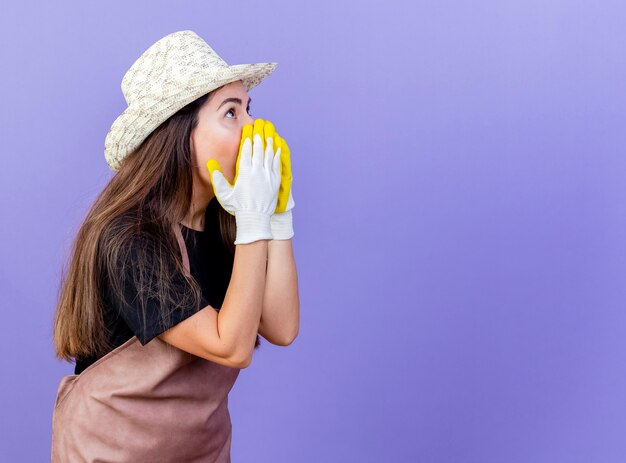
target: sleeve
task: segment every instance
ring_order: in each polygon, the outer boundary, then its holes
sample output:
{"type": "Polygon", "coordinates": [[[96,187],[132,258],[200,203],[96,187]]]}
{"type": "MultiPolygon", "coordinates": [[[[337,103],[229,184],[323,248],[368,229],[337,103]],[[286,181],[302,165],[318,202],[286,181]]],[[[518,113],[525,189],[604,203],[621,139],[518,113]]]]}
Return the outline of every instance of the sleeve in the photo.
{"type": "Polygon", "coordinates": [[[123,300],[119,300],[108,287],[108,299],[114,311],[120,315],[129,328],[139,340],[141,344],[145,345],[160,334],[194,314],[207,305],[205,296],[201,295],[200,306],[193,305],[193,297],[187,297],[188,301],[183,301],[183,295],[188,284],[183,276],[179,271],[175,271],[175,266],[173,262],[168,262],[168,267],[172,272],[172,283],[164,292],[162,288],[157,288],[157,275],[153,268],[144,266],[142,274],[142,284],[138,285],[139,259],[139,251],[135,245],[129,251],[127,260],[124,265],[125,273],[123,284],[123,300]],[[139,292],[142,287],[145,291],[143,297],[146,304],[142,304],[139,292]],[[175,303],[160,302],[165,294],[165,300],[176,301],[180,307],[176,307],[175,303]]]}

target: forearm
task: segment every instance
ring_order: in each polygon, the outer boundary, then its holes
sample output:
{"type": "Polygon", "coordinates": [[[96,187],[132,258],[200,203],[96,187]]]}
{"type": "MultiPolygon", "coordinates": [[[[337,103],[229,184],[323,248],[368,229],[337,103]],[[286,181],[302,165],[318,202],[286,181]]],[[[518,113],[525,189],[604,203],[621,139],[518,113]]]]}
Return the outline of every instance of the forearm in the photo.
{"type": "Polygon", "coordinates": [[[266,281],[266,261],[268,254],[268,240],[260,240],[247,244],[236,244],[233,268],[229,284],[222,307],[218,315],[218,328],[219,334],[235,359],[246,359],[252,354],[260,320],[266,281]]]}
{"type": "Polygon", "coordinates": [[[299,299],[297,273],[292,244],[292,239],[286,240],[272,240],[268,242],[268,257],[264,296],[260,322],[264,331],[281,344],[290,344],[298,333],[299,325],[299,299]]]}

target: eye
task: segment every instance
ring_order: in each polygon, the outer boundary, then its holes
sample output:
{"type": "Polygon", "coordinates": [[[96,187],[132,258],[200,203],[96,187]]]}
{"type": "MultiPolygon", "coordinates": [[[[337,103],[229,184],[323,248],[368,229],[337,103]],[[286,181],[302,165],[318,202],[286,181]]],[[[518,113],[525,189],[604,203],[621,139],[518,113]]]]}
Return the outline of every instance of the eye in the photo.
{"type": "MultiPolygon", "coordinates": [[[[232,112],[233,112],[233,114],[235,113],[235,109],[237,108],[234,107],[232,108],[230,108],[225,115],[227,115],[232,112]]],[[[251,114],[250,109],[248,106],[247,111],[250,116],[251,114]]]]}

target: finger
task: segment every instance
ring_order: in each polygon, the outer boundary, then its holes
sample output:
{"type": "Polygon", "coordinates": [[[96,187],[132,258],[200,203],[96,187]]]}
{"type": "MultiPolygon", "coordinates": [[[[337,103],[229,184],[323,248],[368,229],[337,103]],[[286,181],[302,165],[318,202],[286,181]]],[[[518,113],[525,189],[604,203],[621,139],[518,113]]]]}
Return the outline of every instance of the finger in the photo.
{"type": "Polygon", "coordinates": [[[285,140],[281,138],[281,147],[283,152],[282,161],[283,174],[288,180],[292,179],[291,159],[289,146],[285,140]]]}
{"type": "Polygon", "coordinates": [[[266,120],[263,127],[264,133],[264,137],[266,141],[265,158],[265,167],[269,173],[272,168],[272,164],[274,159],[276,147],[275,146],[275,140],[274,138],[276,134],[274,125],[270,121],[266,120]]]}
{"type": "Polygon", "coordinates": [[[271,138],[267,139],[267,146],[265,152],[264,165],[264,169],[268,172],[270,172],[272,168],[272,164],[274,160],[275,156],[274,155],[273,140],[274,139],[271,138]]]}
{"type": "Polygon", "coordinates": [[[282,154],[281,159],[281,174],[284,181],[289,181],[291,178],[291,166],[289,153],[289,149],[284,139],[277,134],[275,137],[277,142],[281,149],[282,154]]]}
{"type": "Polygon", "coordinates": [[[279,181],[279,188],[278,193],[277,204],[275,209],[275,213],[283,213],[286,209],[287,197],[289,193],[288,189],[289,185],[288,179],[285,178],[284,165],[282,147],[278,148],[277,158],[280,157],[277,169],[278,169],[279,181]],[[281,155],[279,157],[278,153],[281,155]]]}
{"type": "Polygon", "coordinates": [[[280,183],[281,175],[281,158],[282,154],[281,152],[281,148],[278,148],[276,154],[273,159],[272,169],[274,174],[277,179],[278,183],[280,183]]]}
{"type": "MultiPolygon", "coordinates": [[[[255,134],[259,134],[263,139],[264,137],[264,126],[266,122],[263,118],[258,118],[254,120],[253,127],[253,135],[255,134]]],[[[265,148],[265,144],[263,147],[265,148]]]]}
{"type": "MultiPolygon", "coordinates": [[[[244,149],[244,145],[247,139],[252,140],[252,134],[253,128],[252,124],[245,124],[242,129],[242,133],[241,137],[236,170],[237,171],[235,179],[237,177],[238,173],[242,156],[244,149]]],[[[250,152],[246,152],[246,167],[251,167],[251,142],[250,145],[245,147],[246,149],[250,148],[250,152]]]]}
{"type": "Polygon", "coordinates": [[[215,196],[225,210],[224,203],[225,201],[227,204],[233,192],[233,187],[224,176],[220,168],[218,160],[210,160],[206,162],[209,170],[211,178],[211,183],[215,196]]]}
{"type": "Polygon", "coordinates": [[[279,135],[278,132],[275,132],[274,135],[273,140],[274,138],[274,149],[277,150],[282,146],[282,139],[279,135]]]}
{"type": "Polygon", "coordinates": [[[290,157],[290,150],[288,145],[285,139],[281,137],[280,139],[281,145],[281,146],[283,149],[284,156],[284,160],[288,157],[290,157]]]}
{"type": "MultiPolygon", "coordinates": [[[[276,148],[276,144],[274,138],[276,134],[275,128],[273,124],[269,121],[265,119],[264,128],[263,126],[264,134],[264,139],[267,141],[271,139],[273,140],[274,145],[273,145],[275,150],[276,148]]],[[[272,153],[272,158],[274,154],[275,153],[272,153]]]]}
{"type": "Polygon", "coordinates": [[[252,166],[262,167],[264,158],[264,152],[263,141],[259,133],[255,133],[254,136],[253,148],[252,161],[252,166]]]}
{"type": "Polygon", "coordinates": [[[264,133],[263,128],[265,123],[264,119],[259,118],[254,121],[253,130],[253,144],[252,165],[263,166],[263,161],[265,146],[264,133]]]}
{"type": "Polygon", "coordinates": [[[252,124],[245,124],[242,129],[242,133],[241,138],[242,142],[240,143],[243,144],[243,140],[248,137],[252,138],[253,126],[252,124]]]}
{"type": "Polygon", "coordinates": [[[278,133],[276,132],[275,132],[273,137],[274,149],[277,152],[282,146],[282,140],[278,133]]]}
{"type": "Polygon", "coordinates": [[[233,188],[225,177],[221,171],[215,170],[212,174],[211,182],[213,186],[214,192],[216,197],[220,203],[226,209],[223,204],[228,204],[233,193],[233,188]]]}
{"type": "Polygon", "coordinates": [[[253,161],[252,158],[252,142],[250,137],[246,137],[246,138],[242,140],[242,145],[240,154],[238,157],[236,167],[236,176],[238,176],[240,172],[247,171],[251,169],[253,161]]]}
{"type": "Polygon", "coordinates": [[[218,172],[222,175],[221,168],[221,167],[218,161],[214,159],[211,159],[207,161],[206,166],[209,171],[211,178],[212,180],[213,178],[214,174],[218,172]]]}

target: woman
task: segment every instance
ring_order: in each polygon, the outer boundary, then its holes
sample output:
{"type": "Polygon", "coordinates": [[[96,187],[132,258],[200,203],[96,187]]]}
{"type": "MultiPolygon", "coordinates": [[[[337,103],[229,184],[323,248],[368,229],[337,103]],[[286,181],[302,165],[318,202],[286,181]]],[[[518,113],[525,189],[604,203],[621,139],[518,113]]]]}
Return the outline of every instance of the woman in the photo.
{"type": "Polygon", "coordinates": [[[53,330],[57,358],[76,361],[75,374],[63,377],[57,392],[52,427],[52,461],[129,461],[230,462],[231,426],[227,397],[241,369],[249,365],[260,334],[275,345],[289,345],[297,335],[299,322],[299,302],[296,270],[291,246],[293,197],[289,147],[269,121],[251,119],[247,92],[275,70],[276,62],[229,66],[193,31],[182,31],[167,35],[146,50],[125,75],[121,86],[129,106],[115,121],[105,141],[105,158],[116,174],[90,209],[74,243],[69,269],[62,286],[53,330]]]}

